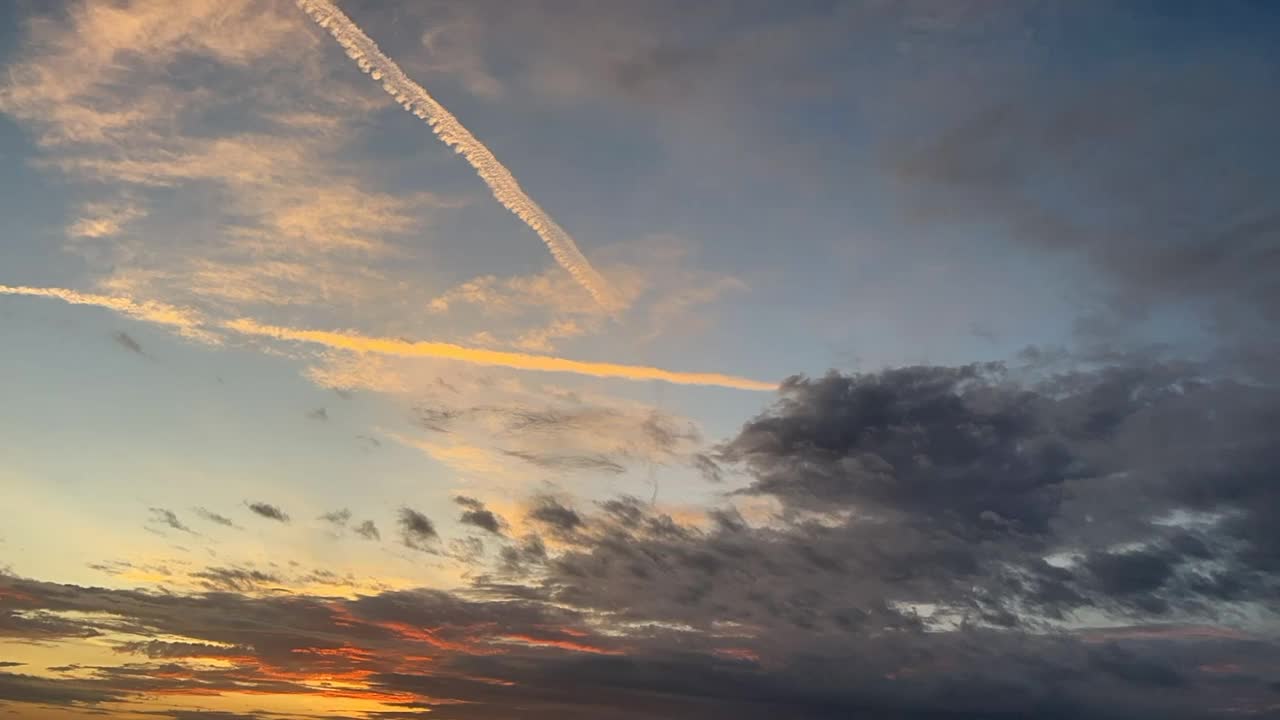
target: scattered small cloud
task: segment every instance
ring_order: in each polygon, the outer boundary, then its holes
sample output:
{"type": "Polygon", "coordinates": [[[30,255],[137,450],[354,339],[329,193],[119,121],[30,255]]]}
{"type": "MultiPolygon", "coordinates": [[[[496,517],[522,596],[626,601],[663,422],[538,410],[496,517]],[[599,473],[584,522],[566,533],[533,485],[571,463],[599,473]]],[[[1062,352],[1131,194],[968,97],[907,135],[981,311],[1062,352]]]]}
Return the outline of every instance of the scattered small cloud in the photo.
{"type": "Polygon", "coordinates": [[[215,524],[227,527],[238,527],[231,519],[218,513],[206,509],[202,507],[194,507],[193,512],[202,518],[215,524]]]}
{"type": "Polygon", "coordinates": [[[349,509],[343,508],[320,516],[320,519],[335,526],[345,527],[353,515],[349,509]]]}
{"type": "Polygon", "coordinates": [[[162,524],[172,529],[191,534],[197,534],[180,521],[176,514],[172,510],[156,507],[148,508],[152,514],[152,518],[151,522],[162,524]]]}
{"type": "Polygon", "coordinates": [[[264,502],[253,502],[246,504],[252,512],[262,517],[284,523],[288,523],[290,519],[288,515],[278,507],[264,502]]]}
{"type": "Polygon", "coordinates": [[[404,545],[413,549],[424,550],[428,544],[438,538],[438,534],[432,521],[422,513],[407,507],[402,507],[399,512],[399,522],[402,533],[402,541],[404,545]]]}
{"type": "Polygon", "coordinates": [[[380,532],[372,520],[366,520],[354,529],[354,532],[368,540],[381,540],[380,532]]]}
{"type": "Polygon", "coordinates": [[[113,334],[113,338],[116,343],[128,351],[141,355],[146,355],[142,347],[139,342],[126,332],[119,331],[113,334]]]}
{"type": "Polygon", "coordinates": [[[465,496],[456,496],[453,501],[463,507],[464,511],[459,518],[459,522],[477,527],[497,535],[502,535],[503,520],[491,511],[487,509],[483,503],[477,499],[465,496]]]}

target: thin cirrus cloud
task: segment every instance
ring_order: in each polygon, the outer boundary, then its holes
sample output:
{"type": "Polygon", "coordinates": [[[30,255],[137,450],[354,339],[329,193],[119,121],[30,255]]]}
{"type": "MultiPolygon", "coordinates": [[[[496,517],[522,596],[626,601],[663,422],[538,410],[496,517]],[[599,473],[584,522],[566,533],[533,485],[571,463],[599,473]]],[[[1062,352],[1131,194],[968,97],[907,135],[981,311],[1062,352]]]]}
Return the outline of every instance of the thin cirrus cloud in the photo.
{"type": "MultiPolygon", "coordinates": [[[[264,324],[248,318],[241,318],[222,323],[221,328],[241,334],[314,344],[338,350],[408,358],[432,358],[454,360],[474,364],[541,372],[555,372],[638,381],[659,380],[682,385],[703,385],[755,391],[773,391],[777,384],[727,374],[673,371],[654,367],[603,362],[582,361],[551,356],[473,348],[450,343],[427,341],[411,342],[399,339],[374,337],[353,333],[300,329],[264,324]]],[[[201,328],[201,315],[195,311],[154,301],[137,301],[127,298],[83,293],[66,289],[0,285],[0,295],[20,295],[59,299],[71,304],[92,305],[116,311],[137,319],[174,327],[182,335],[215,343],[218,337],[201,328]]]]}
{"type": "Polygon", "coordinates": [[[127,298],[77,292],[69,289],[0,285],[0,295],[39,297],[58,299],[73,305],[88,305],[102,307],[136,319],[171,327],[184,336],[209,342],[216,342],[216,337],[201,328],[202,320],[200,315],[194,311],[155,301],[137,301],[127,298]]]}
{"type": "Polygon", "coordinates": [[[458,360],[470,363],[541,372],[560,372],[599,377],[609,377],[640,381],[659,380],[686,385],[706,385],[757,391],[772,391],[777,384],[717,373],[700,373],[673,371],[652,367],[600,362],[581,361],[550,356],[472,348],[449,343],[425,341],[413,342],[390,338],[371,337],[352,333],[298,329],[262,324],[250,319],[242,318],[225,323],[224,327],[239,333],[314,344],[349,351],[412,358],[434,358],[458,360]]]}
{"type": "Polygon", "coordinates": [[[618,297],[580,251],[572,237],[524,191],[509,170],[445,108],[407,75],[348,17],[327,0],[296,0],[296,4],[322,28],[328,31],[365,73],[381,83],[382,88],[407,110],[430,124],[439,139],[465,157],[489,188],[497,201],[518,217],[544,241],[556,261],[580,283],[603,306],[615,310],[620,304],[618,297]]]}

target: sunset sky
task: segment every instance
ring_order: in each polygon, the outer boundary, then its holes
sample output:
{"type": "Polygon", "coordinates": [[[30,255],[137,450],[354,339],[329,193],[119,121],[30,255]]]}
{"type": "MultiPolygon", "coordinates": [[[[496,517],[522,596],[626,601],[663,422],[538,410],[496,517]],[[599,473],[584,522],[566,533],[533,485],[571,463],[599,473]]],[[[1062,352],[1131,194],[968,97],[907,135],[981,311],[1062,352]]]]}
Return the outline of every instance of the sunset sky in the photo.
{"type": "Polygon", "coordinates": [[[204,720],[512,720],[1280,718],[1280,82],[1280,4],[1254,1],[832,0],[0,0],[0,717],[204,720]]]}

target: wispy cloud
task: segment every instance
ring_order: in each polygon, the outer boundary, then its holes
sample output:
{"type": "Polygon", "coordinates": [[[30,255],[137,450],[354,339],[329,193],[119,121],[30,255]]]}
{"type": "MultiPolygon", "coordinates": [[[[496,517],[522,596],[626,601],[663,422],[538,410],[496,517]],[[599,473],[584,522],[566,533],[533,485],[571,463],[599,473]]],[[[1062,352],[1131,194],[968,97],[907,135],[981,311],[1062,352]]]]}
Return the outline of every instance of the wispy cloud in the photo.
{"type": "MultiPolygon", "coordinates": [[[[660,380],[676,384],[714,386],[753,391],[773,391],[778,385],[742,377],[718,373],[673,371],[654,367],[604,362],[582,361],[552,356],[474,348],[449,343],[426,341],[411,342],[402,339],[373,337],[354,333],[300,329],[264,324],[249,318],[240,318],[222,323],[221,328],[245,335],[308,343],[351,352],[409,358],[435,358],[531,371],[569,373],[597,377],[610,377],[637,381],[660,380]]],[[[103,307],[138,319],[173,327],[182,335],[208,342],[218,342],[217,336],[205,330],[203,317],[196,311],[155,301],[136,301],[130,298],[82,293],[66,289],[0,285],[0,295],[19,295],[60,299],[68,303],[103,307]]]]}
{"type": "Polygon", "coordinates": [[[439,537],[434,525],[428,517],[412,508],[401,507],[398,517],[402,533],[402,541],[405,546],[415,549],[425,549],[427,545],[439,537]]]}
{"type": "Polygon", "coordinates": [[[618,298],[582,254],[573,239],[535,202],[525,193],[509,170],[446,109],[400,69],[354,22],[327,0],[296,0],[296,4],[332,35],[363,71],[381,83],[382,88],[407,110],[429,123],[439,139],[465,157],[499,202],[519,218],[543,239],[556,261],[590,292],[601,305],[612,308],[619,304],[618,298]]]}
{"type": "Polygon", "coordinates": [[[314,344],[347,351],[402,357],[436,358],[540,372],[560,372],[599,377],[612,377],[638,381],[661,380],[677,384],[717,386],[745,390],[768,391],[776,389],[776,383],[769,383],[725,374],[672,371],[653,367],[575,360],[550,356],[472,348],[448,343],[426,341],[412,342],[398,339],[372,337],[351,333],[298,329],[262,324],[247,317],[225,323],[225,328],[239,333],[314,344]]]}
{"type": "Polygon", "coordinates": [[[105,308],[144,321],[172,327],[183,336],[216,344],[218,337],[202,329],[203,321],[201,314],[193,310],[151,300],[137,301],[127,298],[83,293],[66,289],[0,285],[0,295],[11,295],[52,298],[76,305],[89,305],[105,308]]]}
{"type": "Polygon", "coordinates": [[[279,507],[263,502],[253,502],[247,504],[248,508],[256,514],[262,517],[284,523],[288,523],[290,519],[288,515],[279,507]]]}

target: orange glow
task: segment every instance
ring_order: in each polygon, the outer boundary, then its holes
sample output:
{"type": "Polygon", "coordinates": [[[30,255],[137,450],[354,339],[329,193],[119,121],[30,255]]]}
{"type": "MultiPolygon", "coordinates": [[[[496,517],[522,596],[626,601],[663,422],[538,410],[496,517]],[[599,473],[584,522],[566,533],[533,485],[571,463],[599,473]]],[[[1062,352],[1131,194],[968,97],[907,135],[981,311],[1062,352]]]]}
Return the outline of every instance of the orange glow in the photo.
{"type": "Polygon", "coordinates": [[[559,357],[473,348],[447,343],[426,341],[412,342],[391,338],[378,338],[351,333],[300,329],[261,324],[247,317],[224,323],[226,329],[245,334],[315,344],[348,351],[411,358],[432,358],[447,359],[482,365],[497,366],[540,372],[560,372],[599,377],[612,377],[638,381],[661,380],[677,384],[718,386],[744,390],[771,391],[777,388],[777,384],[717,373],[696,373],[673,371],[653,367],[573,360],[559,357]]]}

